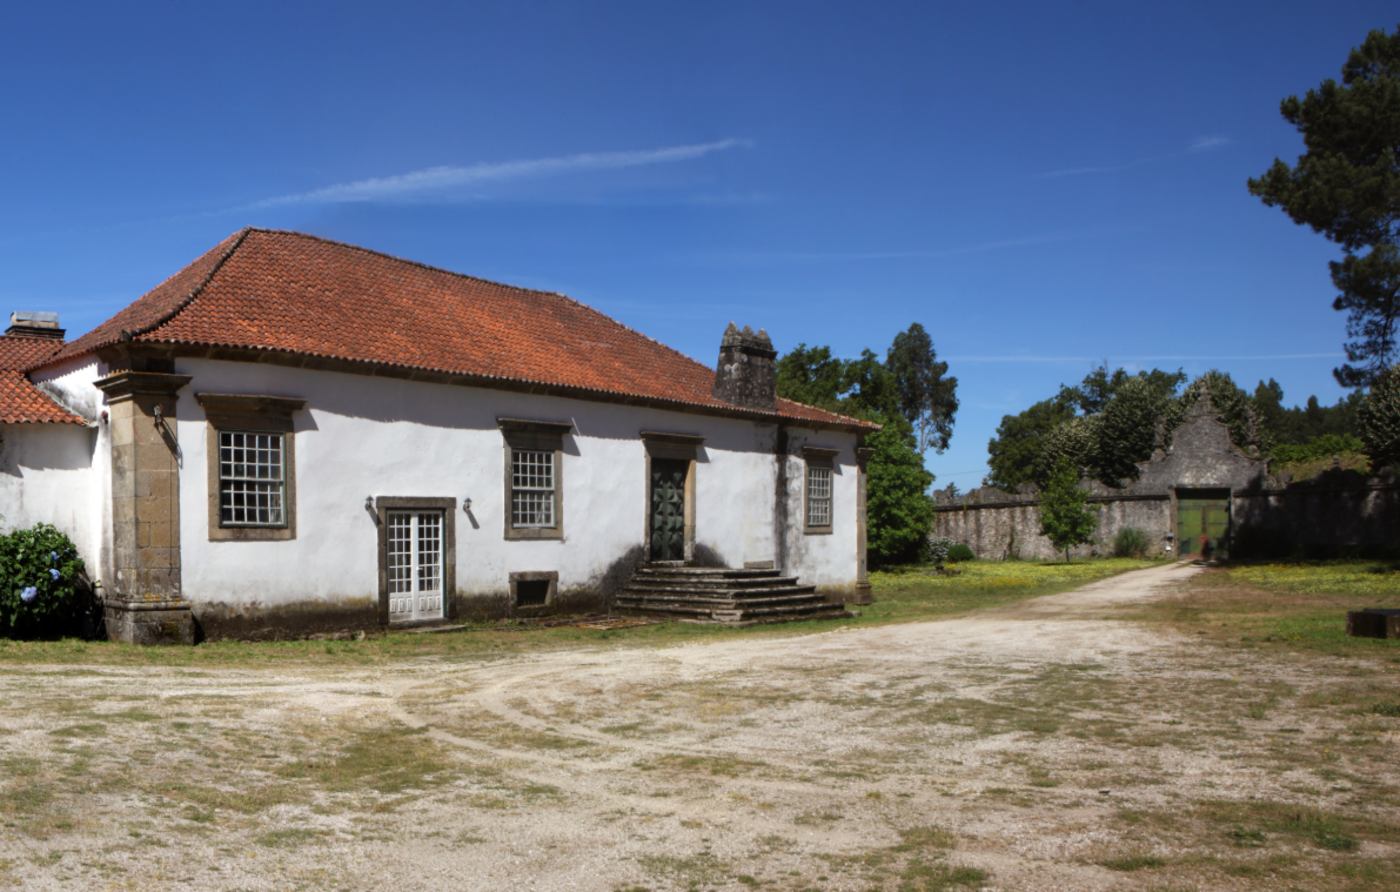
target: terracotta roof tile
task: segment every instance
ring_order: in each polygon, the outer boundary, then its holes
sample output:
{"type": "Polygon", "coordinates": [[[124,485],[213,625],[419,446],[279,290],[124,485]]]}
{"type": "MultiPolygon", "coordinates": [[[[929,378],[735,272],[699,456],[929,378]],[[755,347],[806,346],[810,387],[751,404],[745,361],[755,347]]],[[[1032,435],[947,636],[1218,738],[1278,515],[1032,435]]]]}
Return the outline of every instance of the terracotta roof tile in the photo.
{"type": "Polygon", "coordinates": [[[27,378],[23,370],[51,358],[63,345],[58,339],[17,335],[0,335],[0,423],[67,423],[86,424],[85,420],[64,408],[27,378]]]}
{"type": "Polygon", "coordinates": [[[229,237],[102,325],[71,343],[49,361],[85,354],[128,337],[135,341],[256,349],[462,375],[478,379],[554,386],[592,396],[634,398],[748,415],[761,414],[825,425],[870,428],[868,423],[782,399],[774,413],[749,412],[711,396],[713,370],[566,296],[486,281],[349,245],[293,232],[247,229],[229,237]]]}

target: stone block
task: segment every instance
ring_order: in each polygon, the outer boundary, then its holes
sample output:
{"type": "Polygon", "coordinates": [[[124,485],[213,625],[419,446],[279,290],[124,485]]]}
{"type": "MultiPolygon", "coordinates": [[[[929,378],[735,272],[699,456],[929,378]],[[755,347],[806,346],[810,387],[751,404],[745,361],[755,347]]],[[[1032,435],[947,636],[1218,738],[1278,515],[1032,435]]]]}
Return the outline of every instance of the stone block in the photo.
{"type": "Polygon", "coordinates": [[[1354,637],[1388,638],[1393,639],[1400,638],[1400,609],[1389,609],[1372,608],[1347,612],[1347,634],[1354,637]]]}
{"type": "Polygon", "coordinates": [[[120,601],[109,601],[104,604],[104,617],[109,641],[146,645],[193,645],[195,640],[195,627],[189,603],[171,599],[163,602],[131,603],[120,601]]]}

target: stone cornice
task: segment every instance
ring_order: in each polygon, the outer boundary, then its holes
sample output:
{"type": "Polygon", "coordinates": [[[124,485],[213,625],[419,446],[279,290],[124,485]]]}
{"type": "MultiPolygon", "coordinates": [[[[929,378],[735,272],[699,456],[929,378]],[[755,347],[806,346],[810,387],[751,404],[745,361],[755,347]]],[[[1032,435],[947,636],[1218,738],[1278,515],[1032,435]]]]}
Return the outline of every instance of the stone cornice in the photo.
{"type": "Polygon", "coordinates": [[[158,372],[136,371],[120,371],[98,380],[94,383],[106,396],[108,403],[114,403],[129,399],[138,395],[173,396],[192,380],[192,376],[158,372]]]}

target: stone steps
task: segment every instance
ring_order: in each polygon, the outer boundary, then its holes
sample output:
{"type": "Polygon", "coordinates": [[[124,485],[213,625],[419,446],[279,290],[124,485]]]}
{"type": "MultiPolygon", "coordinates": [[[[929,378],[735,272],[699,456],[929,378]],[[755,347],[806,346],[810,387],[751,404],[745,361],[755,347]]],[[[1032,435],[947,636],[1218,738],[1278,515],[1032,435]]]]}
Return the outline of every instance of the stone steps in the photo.
{"type": "Polygon", "coordinates": [[[615,599],[615,607],[619,612],[668,617],[692,621],[739,625],[843,617],[849,616],[843,605],[827,603],[813,585],[800,585],[796,577],[782,576],[778,570],[700,567],[669,563],[642,565],[615,599]]]}

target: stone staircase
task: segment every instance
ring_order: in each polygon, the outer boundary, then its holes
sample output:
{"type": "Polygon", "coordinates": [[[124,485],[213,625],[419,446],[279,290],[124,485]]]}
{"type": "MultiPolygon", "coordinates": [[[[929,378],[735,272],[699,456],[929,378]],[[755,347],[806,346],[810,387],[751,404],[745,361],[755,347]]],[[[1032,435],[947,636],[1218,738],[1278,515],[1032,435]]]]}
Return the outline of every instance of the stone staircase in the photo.
{"type": "Polygon", "coordinates": [[[816,593],[815,586],[798,584],[797,578],[781,576],[778,570],[699,567],[677,562],[659,562],[640,565],[614,602],[618,612],[659,616],[691,621],[738,625],[849,617],[844,605],[828,603],[816,593]]]}

